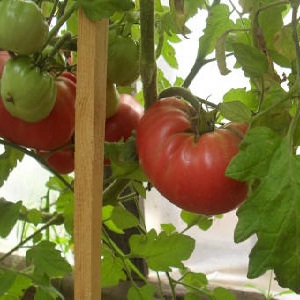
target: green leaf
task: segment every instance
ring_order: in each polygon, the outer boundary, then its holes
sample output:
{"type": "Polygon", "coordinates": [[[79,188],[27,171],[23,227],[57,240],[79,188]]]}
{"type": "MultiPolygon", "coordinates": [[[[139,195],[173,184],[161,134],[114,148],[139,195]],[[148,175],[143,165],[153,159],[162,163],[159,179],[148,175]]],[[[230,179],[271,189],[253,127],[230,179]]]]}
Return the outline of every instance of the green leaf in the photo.
{"type": "Polygon", "coordinates": [[[195,226],[197,226],[201,229],[204,230],[208,230],[211,226],[213,224],[213,220],[211,217],[203,215],[190,212],[182,210],[180,216],[183,221],[187,224],[188,228],[195,226]]]}
{"type": "Polygon", "coordinates": [[[52,286],[38,286],[36,290],[36,292],[34,296],[34,300],[49,300],[64,299],[62,294],[56,289],[52,286]]]}
{"type": "Polygon", "coordinates": [[[218,287],[213,290],[213,299],[218,300],[225,300],[223,299],[230,300],[235,300],[237,299],[235,295],[230,292],[230,291],[226,289],[221,287],[218,287]]]}
{"type": "Polygon", "coordinates": [[[105,157],[109,159],[111,164],[112,172],[112,178],[121,178],[134,179],[140,181],[147,181],[146,177],[144,173],[140,167],[137,156],[135,140],[135,137],[131,136],[126,142],[121,141],[117,142],[105,142],[104,148],[105,152],[105,157]]]}
{"type": "Polygon", "coordinates": [[[171,267],[175,267],[180,268],[183,266],[182,261],[187,260],[190,256],[195,246],[195,241],[189,236],[183,234],[175,233],[169,234],[165,232],[161,232],[158,236],[154,228],[145,235],[132,235],[130,238],[129,243],[131,251],[131,256],[145,258],[150,269],[157,271],[171,271],[171,267]]]}
{"type": "Polygon", "coordinates": [[[125,281],[127,277],[124,271],[124,265],[122,259],[118,257],[113,253],[108,248],[104,246],[102,251],[101,270],[102,274],[101,279],[101,286],[103,287],[107,287],[114,286],[118,285],[121,280],[125,281]]]}
{"type": "Polygon", "coordinates": [[[7,237],[15,225],[18,220],[20,211],[22,206],[22,201],[19,201],[15,203],[7,201],[3,198],[0,198],[0,236],[3,238],[7,237]]]}
{"type": "Polygon", "coordinates": [[[11,147],[7,146],[4,147],[4,151],[0,156],[0,188],[8,178],[12,170],[17,166],[18,162],[22,160],[24,156],[24,153],[11,147]]]}
{"type": "Polygon", "coordinates": [[[235,122],[250,122],[252,116],[252,112],[251,111],[246,105],[239,101],[231,101],[229,102],[224,102],[219,104],[219,109],[222,116],[226,119],[235,122]]]}
{"type": "Polygon", "coordinates": [[[200,289],[207,286],[208,284],[208,280],[205,274],[201,273],[188,272],[188,273],[184,275],[183,280],[183,281],[187,286],[191,287],[193,287],[189,289],[191,290],[195,289],[193,288],[200,289]]]}
{"type": "Polygon", "coordinates": [[[287,5],[284,4],[280,5],[276,5],[272,6],[267,9],[263,10],[259,13],[259,17],[258,20],[260,29],[257,35],[258,36],[261,31],[263,32],[263,36],[267,49],[272,49],[274,44],[274,37],[277,32],[282,28],[283,24],[283,13],[285,9],[286,11],[286,6],[287,5]],[[269,25],[272,24],[271,26],[269,25]]]}
{"type": "Polygon", "coordinates": [[[27,264],[33,264],[35,269],[42,273],[46,274],[51,278],[62,277],[66,274],[71,272],[72,269],[68,262],[61,256],[61,252],[55,249],[56,245],[54,243],[47,241],[43,241],[38,244],[34,246],[26,252],[26,260],[27,264]]]}
{"type": "Polygon", "coordinates": [[[34,223],[32,224],[37,225],[41,222],[42,218],[42,212],[40,210],[33,208],[35,209],[32,209],[28,210],[27,217],[29,222],[34,223]]]}
{"type": "Polygon", "coordinates": [[[173,68],[176,69],[178,68],[178,63],[176,57],[176,52],[174,48],[169,42],[165,42],[162,49],[162,53],[161,53],[166,62],[173,68]]]}
{"type": "Polygon", "coordinates": [[[176,227],[173,224],[169,223],[167,224],[160,224],[161,229],[169,235],[170,234],[174,233],[176,231],[176,227]]]}
{"type": "Polygon", "coordinates": [[[104,18],[108,18],[117,12],[130,10],[134,8],[134,2],[131,0],[78,0],[79,5],[81,5],[84,12],[89,19],[94,21],[96,20],[100,20],[104,18]]]}
{"type": "Polygon", "coordinates": [[[63,214],[64,218],[64,226],[66,230],[69,234],[73,234],[74,216],[74,193],[68,189],[68,190],[61,191],[58,198],[57,197],[56,206],[56,211],[63,214]]]}
{"type": "Polygon", "coordinates": [[[266,176],[270,166],[272,156],[273,157],[274,153],[280,144],[280,137],[275,133],[271,130],[265,127],[257,127],[249,130],[242,141],[240,145],[240,150],[238,154],[232,159],[229,165],[226,170],[226,175],[237,180],[248,181],[266,176]]]}
{"type": "Polygon", "coordinates": [[[217,40],[215,47],[215,56],[217,61],[217,65],[221,74],[222,75],[226,75],[230,73],[231,72],[227,67],[226,61],[226,57],[225,44],[227,36],[229,32],[227,31],[224,32],[217,40]]]}
{"type": "Polygon", "coordinates": [[[203,58],[214,50],[217,40],[225,31],[230,29],[234,27],[234,24],[232,20],[230,20],[230,14],[229,7],[224,4],[220,4],[210,7],[209,14],[206,21],[206,26],[204,31],[204,35],[200,37],[199,41],[198,58],[203,58]]]}
{"type": "Polygon", "coordinates": [[[114,206],[111,217],[112,222],[119,228],[122,230],[123,230],[138,226],[139,222],[138,218],[135,216],[130,212],[123,207],[119,205],[115,207],[114,206]]]}
{"type": "Polygon", "coordinates": [[[7,274],[8,271],[10,273],[14,271],[5,270],[4,274],[5,278],[2,278],[0,274],[0,298],[1,300],[14,299],[22,299],[22,297],[27,289],[33,285],[32,280],[27,276],[25,276],[19,273],[15,273],[16,275],[15,279],[8,290],[5,293],[6,296],[1,297],[2,293],[2,289],[4,286],[7,279],[8,281],[12,279],[11,275],[7,274]],[[6,278],[7,276],[11,278],[6,278]]]}
{"type": "Polygon", "coordinates": [[[239,43],[235,43],[231,46],[233,46],[235,56],[238,62],[242,67],[244,71],[246,76],[254,77],[261,76],[267,73],[269,64],[266,55],[256,48],[250,46],[245,44],[239,43]]]}
{"type": "Polygon", "coordinates": [[[234,101],[238,101],[242,103],[246,106],[252,111],[257,111],[258,107],[258,102],[257,93],[252,90],[246,92],[246,88],[238,88],[234,89],[234,87],[224,94],[223,98],[223,102],[225,103],[234,101]]]}
{"type": "Polygon", "coordinates": [[[133,286],[128,290],[127,296],[127,300],[151,300],[155,299],[155,294],[156,290],[155,286],[148,284],[145,285],[141,287],[133,286]]]}
{"type": "Polygon", "coordinates": [[[274,43],[274,47],[276,51],[285,57],[291,62],[295,61],[296,59],[296,55],[293,38],[292,33],[292,26],[290,23],[289,25],[283,26],[280,31],[279,31],[275,34],[274,43]]]}
{"type": "Polygon", "coordinates": [[[300,218],[298,217],[300,213],[300,191],[299,187],[300,183],[300,157],[295,155],[291,152],[289,139],[285,137],[272,153],[269,153],[268,162],[266,167],[267,171],[261,172],[258,184],[244,204],[237,210],[238,222],[235,232],[235,242],[242,242],[254,233],[257,237],[257,241],[250,254],[248,273],[248,278],[255,278],[260,276],[270,269],[274,270],[276,279],[281,287],[290,289],[297,293],[300,293],[300,242],[299,238],[300,218]]]}
{"type": "Polygon", "coordinates": [[[8,270],[2,271],[1,269],[0,271],[0,296],[3,296],[11,287],[14,283],[16,279],[17,275],[17,272],[12,271],[8,270]]]}
{"type": "Polygon", "coordinates": [[[124,231],[117,227],[115,223],[111,220],[112,213],[114,209],[114,206],[110,205],[104,205],[102,208],[102,214],[103,222],[108,229],[116,233],[120,234],[124,234],[124,231]]]}

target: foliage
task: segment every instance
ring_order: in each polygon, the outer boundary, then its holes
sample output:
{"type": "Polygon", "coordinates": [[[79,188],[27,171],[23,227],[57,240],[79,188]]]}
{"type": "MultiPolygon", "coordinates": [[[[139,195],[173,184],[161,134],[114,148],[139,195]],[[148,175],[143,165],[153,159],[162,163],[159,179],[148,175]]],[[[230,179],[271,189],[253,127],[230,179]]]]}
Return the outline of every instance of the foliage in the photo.
{"type": "MultiPolygon", "coordinates": [[[[270,269],[281,287],[300,293],[299,278],[300,274],[299,219],[300,183],[299,172],[300,164],[297,150],[300,144],[300,93],[300,59],[298,13],[299,0],[252,0],[248,1],[172,0],[167,4],[160,0],[93,0],[35,1],[40,6],[51,27],[46,46],[50,46],[50,52],[30,54],[35,63],[56,77],[64,71],[76,72],[77,11],[80,6],[91,20],[110,18],[110,28],[115,34],[133,39],[140,47],[140,79],[141,87],[136,96],[147,108],[173,86],[180,86],[175,95],[189,100],[196,99],[202,113],[216,127],[228,121],[249,123],[249,129],[240,147],[240,152],[234,157],[226,171],[226,176],[248,183],[248,198],[237,210],[238,222],[234,235],[235,242],[239,243],[254,235],[258,238],[250,254],[248,278],[257,278],[270,269]],[[189,88],[196,76],[201,79],[201,68],[214,62],[223,76],[241,69],[250,87],[229,88],[221,100],[208,101],[191,94],[189,88]],[[176,70],[179,66],[174,45],[179,43],[191,33],[188,21],[200,12],[206,19],[205,27],[198,38],[199,44],[197,56],[185,79],[177,76],[173,83],[166,77],[159,62],[163,61],[169,70],[176,70]],[[228,63],[229,57],[234,59],[234,67],[228,63]]],[[[183,286],[187,291],[185,300],[201,299],[204,295],[210,299],[236,299],[231,293],[222,287],[209,288],[209,281],[205,274],[187,269],[184,264],[194,251],[195,240],[188,235],[188,230],[193,227],[207,231],[213,224],[214,216],[206,216],[183,211],[180,218],[186,226],[181,232],[172,224],[162,224],[159,232],[151,228],[146,228],[144,217],[139,208],[139,200],[146,197],[147,189],[152,188],[140,166],[135,148],[135,134],[129,140],[105,143],[105,153],[110,162],[104,182],[102,217],[103,221],[102,254],[102,287],[115,286],[126,280],[132,282],[126,299],[152,299],[161,293],[135,265],[135,260],[142,257],[150,268],[156,272],[159,280],[164,273],[168,279],[174,300],[177,286],[183,286]],[[129,230],[137,230],[129,238],[127,249],[122,249],[113,237],[126,235],[129,230]],[[129,201],[135,204],[137,213],[133,213],[125,207],[129,201]],[[179,279],[172,276],[173,269],[179,271],[181,275],[179,279]]],[[[30,286],[36,287],[35,299],[55,299],[64,297],[53,285],[52,279],[63,277],[72,272],[72,264],[68,259],[73,256],[73,244],[74,174],[62,175],[50,168],[34,149],[24,147],[0,138],[3,150],[0,156],[0,186],[4,185],[6,181],[25,155],[33,158],[49,171],[49,179],[45,184],[48,193],[37,200],[34,208],[27,207],[23,199],[15,202],[0,197],[0,238],[6,238],[14,228],[23,228],[19,243],[12,250],[0,256],[0,263],[13,254],[15,250],[26,247],[26,265],[22,269],[0,266],[0,299],[20,298],[30,286]],[[64,234],[57,233],[63,226],[64,234]]],[[[121,91],[132,91],[132,85],[117,88],[121,91]]]]}

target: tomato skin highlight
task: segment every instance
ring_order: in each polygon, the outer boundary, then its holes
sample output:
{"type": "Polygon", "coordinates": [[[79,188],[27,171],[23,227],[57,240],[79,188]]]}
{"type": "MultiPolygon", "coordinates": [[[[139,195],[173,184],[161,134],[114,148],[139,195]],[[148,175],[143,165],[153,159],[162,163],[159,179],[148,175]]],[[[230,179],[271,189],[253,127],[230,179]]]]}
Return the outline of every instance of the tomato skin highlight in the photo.
{"type": "Polygon", "coordinates": [[[0,104],[0,136],[22,146],[39,150],[52,150],[67,144],[70,140],[74,133],[75,121],[75,109],[76,87],[75,83],[66,77],[61,76],[56,79],[57,95],[55,105],[49,116],[39,122],[31,123],[26,122],[10,115],[3,105],[1,99],[0,104]]]}
{"type": "Polygon", "coordinates": [[[140,164],[149,180],[165,198],[182,209],[196,213],[212,215],[225,213],[235,208],[246,199],[247,191],[247,185],[225,176],[226,169],[231,159],[239,152],[239,144],[246,129],[247,125],[230,123],[227,127],[216,129],[212,132],[205,133],[196,138],[192,125],[192,108],[187,104],[175,98],[166,98],[155,103],[148,109],[141,120],[137,129],[136,143],[140,164]]]}

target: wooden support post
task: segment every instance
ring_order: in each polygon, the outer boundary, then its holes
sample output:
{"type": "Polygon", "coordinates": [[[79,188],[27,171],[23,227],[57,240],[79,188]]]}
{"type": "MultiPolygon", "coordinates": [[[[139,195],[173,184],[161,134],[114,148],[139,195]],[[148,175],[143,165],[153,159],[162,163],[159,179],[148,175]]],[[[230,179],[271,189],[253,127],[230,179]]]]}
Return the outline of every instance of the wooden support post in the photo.
{"type": "Polygon", "coordinates": [[[77,89],[75,127],[75,204],[74,227],[75,251],[75,269],[74,273],[75,283],[74,288],[75,300],[97,300],[101,299],[101,230],[102,219],[101,215],[102,199],[103,167],[103,156],[104,134],[106,102],[106,81],[108,20],[93,22],[87,19],[82,11],[79,11],[78,32],[78,56],[77,79],[77,89]]]}

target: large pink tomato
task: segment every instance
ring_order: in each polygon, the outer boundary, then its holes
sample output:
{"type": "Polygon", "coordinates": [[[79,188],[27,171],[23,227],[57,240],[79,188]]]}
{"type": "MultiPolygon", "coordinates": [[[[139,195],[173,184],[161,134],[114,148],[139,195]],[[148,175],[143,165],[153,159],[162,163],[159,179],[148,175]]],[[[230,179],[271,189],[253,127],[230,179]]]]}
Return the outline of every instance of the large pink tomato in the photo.
{"type": "Polygon", "coordinates": [[[193,121],[195,114],[194,109],[188,104],[175,98],[165,98],[152,105],[145,113],[139,124],[137,131],[136,141],[140,164],[149,180],[158,190],[165,197],[180,208],[196,213],[211,215],[225,213],[235,208],[244,201],[247,193],[247,184],[234,180],[225,176],[225,171],[230,161],[239,152],[239,145],[248,125],[231,123],[213,131],[198,135],[195,130],[193,121]]]}

